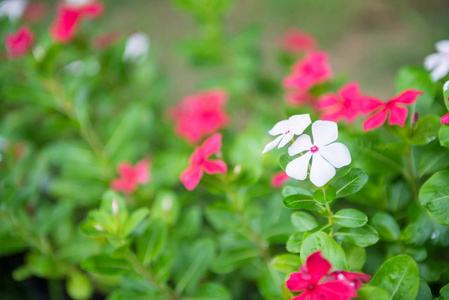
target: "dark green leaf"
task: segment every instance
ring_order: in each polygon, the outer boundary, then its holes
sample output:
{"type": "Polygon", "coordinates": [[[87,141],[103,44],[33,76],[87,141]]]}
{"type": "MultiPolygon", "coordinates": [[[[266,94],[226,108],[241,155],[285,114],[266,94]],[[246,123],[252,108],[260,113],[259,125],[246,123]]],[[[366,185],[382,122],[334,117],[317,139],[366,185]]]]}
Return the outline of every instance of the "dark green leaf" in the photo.
{"type": "Polygon", "coordinates": [[[383,212],[378,212],[372,217],[371,222],[372,225],[376,230],[379,234],[380,239],[390,242],[398,240],[400,235],[400,228],[396,221],[390,214],[383,212]]]}
{"type": "Polygon", "coordinates": [[[419,193],[419,200],[422,205],[427,209],[431,217],[440,223],[444,225],[449,225],[449,170],[444,170],[438,172],[425,182],[421,189],[419,193]]]}
{"type": "Polygon", "coordinates": [[[315,211],[319,211],[320,210],[316,202],[312,197],[313,196],[297,194],[296,195],[292,195],[284,198],[283,201],[284,206],[290,209],[303,209],[315,211]]]}
{"type": "Polygon", "coordinates": [[[82,261],[81,266],[84,270],[88,271],[102,275],[115,276],[127,273],[131,268],[131,267],[127,260],[113,258],[109,256],[105,255],[98,255],[96,256],[90,257],[82,261]]]}
{"type": "Polygon", "coordinates": [[[361,247],[367,247],[373,245],[378,242],[379,236],[375,229],[368,225],[357,228],[341,228],[335,232],[335,236],[337,239],[349,244],[361,247]]]}
{"type": "Polygon", "coordinates": [[[342,178],[337,180],[335,184],[336,191],[337,195],[337,198],[342,198],[354,194],[360,190],[368,181],[368,176],[366,172],[362,170],[358,169],[352,169],[347,175],[342,178]]]}
{"type": "Polygon", "coordinates": [[[154,260],[160,255],[164,248],[167,238],[167,229],[165,223],[159,219],[152,222],[148,227],[143,235],[137,238],[137,244],[136,242],[137,250],[137,254],[140,261],[145,265],[147,265],[154,260]]]}

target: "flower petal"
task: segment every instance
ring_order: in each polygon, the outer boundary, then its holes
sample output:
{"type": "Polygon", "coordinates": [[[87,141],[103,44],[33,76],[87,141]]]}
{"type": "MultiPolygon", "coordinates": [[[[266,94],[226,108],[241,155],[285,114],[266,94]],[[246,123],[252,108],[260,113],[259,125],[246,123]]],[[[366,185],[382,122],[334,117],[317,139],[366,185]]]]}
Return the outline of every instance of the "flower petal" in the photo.
{"type": "Polygon", "coordinates": [[[311,137],[306,134],[302,134],[304,135],[299,136],[292,145],[288,148],[288,152],[290,156],[292,156],[300,153],[307,150],[311,150],[310,149],[313,145],[311,142],[311,137]]]}
{"type": "Polygon", "coordinates": [[[287,120],[282,120],[275,124],[272,129],[268,131],[269,134],[273,136],[280,134],[284,134],[288,129],[289,121],[287,120]]]}
{"type": "Polygon", "coordinates": [[[360,109],[362,113],[366,115],[383,106],[385,106],[385,103],[382,101],[376,98],[372,97],[362,97],[361,100],[360,109]]]}
{"type": "Polygon", "coordinates": [[[121,191],[127,194],[130,194],[134,192],[136,188],[136,184],[133,181],[124,179],[123,178],[119,178],[112,181],[110,185],[110,188],[115,191],[121,191]]]}
{"type": "Polygon", "coordinates": [[[449,70],[449,60],[445,60],[447,59],[443,60],[442,60],[438,66],[432,71],[430,75],[433,81],[435,81],[435,82],[444,77],[448,74],[449,70]]]}
{"type": "Polygon", "coordinates": [[[338,138],[338,128],[336,123],[331,121],[325,121],[317,120],[319,121],[315,121],[312,125],[312,129],[313,143],[319,147],[324,146],[333,142],[338,138]]]}
{"type": "Polygon", "coordinates": [[[135,182],[141,184],[148,183],[149,179],[150,179],[149,172],[149,163],[148,159],[144,159],[139,162],[136,165],[134,169],[135,174],[135,182]]]}
{"type": "Polygon", "coordinates": [[[191,191],[192,190],[197,186],[202,177],[203,173],[201,167],[197,166],[190,166],[181,174],[180,179],[182,183],[183,183],[187,190],[191,191]]]}
{"type": "Polygon", "coordinates": [[[276,173],[271,177],[271,187],[275,188],[279,188],[283,186],[290,178],[285,172],[286,171],[280,171],[276,173]]]}
{"type": "Polygon", "coordinates": [[[337,142],[323,147],[319,149],[319,154],[328,162],[333,166],[336,168],[340,168],[344,166],[349,165],[351,162],[351,158],[350,153],[348,149],[344,144],[340,143],[337,142]]]}
{"type": "Polygon", "coordinates": [[[202,165],[204,169],[207,174],[213,174],[220,173],[225,174],[227,171],[227,166],[225,162],[221,160],[205,160],[202,165]]]}
{"type": "Polygon", "coordinates": [[[293,132],[289,132],[285,134],[284,133],[283,137],[278,146],[278,149],[285,146],[285,145],[293,139],[294,135],[294,133],[293,132]]]}
{"type": "Polygon", "coordinates": [[[304,290],[305,290],[310,283],[310,281],[308,280],[304,280],[301,273],[297,272],[293,272],[295,273],[292,273],[286,283],[286,286],[290,291],[297,292],[304,290]]]}
{"type": "Polygon", "coordinates": [[[285,170],[288,176],[297,180],[304,180],[307,176],[308,165],[312,154],[310,151],[303,155],[298,158],[297,158],[292,161],[287,165],[285,170]]]}
{"type": "Polygon", "coordinates": [[[220,150],[222,145],[222,136],[220,133],[216,133],[206,140],[203,143],[200,147],[201,151],[204,156],[204,158],[206,158],[220,150]]]}
{"type": "Polygon", "coordinates": [[[449,40],[443,40],[436,43],[435,46],[438,52],[443,53],[449,53],[449,40]]]}
{"type": "Polygon", "coordinates": [[[398,125],[402,127],[405,125],[405,122],[407,118],[408,113],[408,109],[404,107],[397,105],[395,105],[390,108],[389,122],[388,120],[389,125],[398,125]]]}
{"type": "Polygon", "coordinates": [[[424,62],[424,67],[429,71],[437,67],[441,62],[444,58],[444,55],[440,53],[433,53],[435,54],[431,54],[425,57],[424,62]]]}
{"type": "Polygon", "coordinates": [[[417,98],[421,95],[424,94],[423,92],[418,90],[409,89],[404,91],[401,94],[389,101],[391,101],[397,103],[401,103],[409,105],[411,105],[415,103],[417,98]]]}
{"type": "Polygon", "coordinates": [[[351,284],[344,281],[333,281],[329,282],[323,283],[318,286],[319,293],[324,296],[324,299],[335,300],[348,300],[358,296],[354,288],[351,284]]]}
{"type": "Polygon", "coordinates": [[[295,115],[291,116],[288,120],[288,127],[294,134],[298,135],[302,133],[311,123],[311,119],[309,114],[302,114],[300,115],[295,115]]]}
{"type": "Polygon", "coordinates": [[[329,261],[324,258],[321,253],[321,251],[317,251],[309,256],[306,261],[306,265],[308,273],[311,277],[310,281],[316,283],[320,282],[323,277],[331,270],[332,266],[329,262],[329,261]]]}
{"type": "Polygon", "coordinates": [[[274,140],[266,145],[262,152],[262,154],[263,154],[275,148],[279,143],[284,136],[285,135],[281,135],[279,136],[274,140]]]}
{"type": "Polygon", "coordinates": [[[385,121],[387,117],[388,109],[386,108],[384,108],[378,112],[374,114],[365,121],[363,125],[364,130],[367,131],[380,127],[385,121]]]}
{"type": "Polygon", "coordinates": [[[134,177],[134,170],[132,165],[128,163],[120,163],[118,166],[118,171],[121,177],[123,178],[132,180],[134,177]]]}
{"type": "Polygon", "coordinates": [[[335,176],[336,172],[334,167],[321,156],[318,152],[313,155],[312,159],[312,163],[310,173],[310,181],[319,188],[324,185],[335,176]]]}
{"type": "Polygon", "coordinates": [[[449,113],[447,114],[442,117],[441,118],[441,124],[449,124],[449,113]]]}

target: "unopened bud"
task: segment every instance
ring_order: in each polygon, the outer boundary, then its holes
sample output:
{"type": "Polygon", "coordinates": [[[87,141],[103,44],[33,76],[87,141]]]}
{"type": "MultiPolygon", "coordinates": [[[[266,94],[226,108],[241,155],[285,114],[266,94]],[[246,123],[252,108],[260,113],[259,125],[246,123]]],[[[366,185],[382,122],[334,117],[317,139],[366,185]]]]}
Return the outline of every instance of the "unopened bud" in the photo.
{"type": "Polygon", "coordinates": [[[96,229],[99,231],[104,231],[104,229],[101,225],[97,224],[95,224],[94,227],[96,229]]]}
{"type": "Polygon", "coordinates": [[[118,200],[114,199],[112,201],[112,208],[114,215],[117,215],[119,210],[119,206],[117,201],[118,200]]]}
{"type": "Polygon", "coordinates": [[[419,120],[419,113],[417,112],[415,112],[412,118],[412,122],[415,123],[419,120]]]}

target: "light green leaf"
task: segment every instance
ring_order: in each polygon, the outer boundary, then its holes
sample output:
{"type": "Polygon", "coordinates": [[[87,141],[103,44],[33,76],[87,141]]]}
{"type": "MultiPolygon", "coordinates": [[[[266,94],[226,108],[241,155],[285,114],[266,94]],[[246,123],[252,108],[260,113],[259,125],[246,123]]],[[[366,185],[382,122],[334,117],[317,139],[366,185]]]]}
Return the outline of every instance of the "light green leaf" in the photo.
{"type": "Polygon", "coordinates": [[[421,204],[427,209],[431,217],[440,223],[444,225],[449,225],[449,170],[444,170],[438,172],[425,182],[421,189],[419,193],[419,200],[421,204]]]}
{"type": "Polygon", "coordinates": [[[331,238],[326,233],[322,232],[316,232],[306,237],[302,244],[301,248],[300,257],[304,264],[308,256],[319,250],[321,250],[323,256],[330,261],[332,265],[334,270],[348,270],[348,263],[344,252],[340,245],[331,238]]]}
{"type": "Polygon", "coordinates": [[[335,222],[336,223],[341,226],[351,228],[355,228],[364,226],[367,222],[368,221],[368,217],[362,212],[358,210],[349,208],[347,209],[343,209],[337,212],[333,217],[335,222]]]}
{"type": "Polygon", "coordinates": [[[352,169],[347,175],[342,178],[337,180],[335,185],[337,196],[335,197],[340,198],[345,197],[354,194],[360,190],[367,182],[369,177],[365,171],[358,169],[352,169]]]}

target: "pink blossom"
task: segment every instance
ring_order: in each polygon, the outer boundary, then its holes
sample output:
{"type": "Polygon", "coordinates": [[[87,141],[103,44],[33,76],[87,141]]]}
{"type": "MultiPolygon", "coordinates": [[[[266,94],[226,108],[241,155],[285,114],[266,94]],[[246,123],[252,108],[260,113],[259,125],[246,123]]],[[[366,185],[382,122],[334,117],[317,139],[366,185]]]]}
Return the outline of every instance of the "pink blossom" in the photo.
{"type": "Polygon", "coordinates": [[[118,191],[122,191],[127,194],[133,193],[136,189],[138,184],[144,184],[148,183],[150,179],[149,172],[149,167],[150,163],[147,159],[143,159],[137,163],[134,167],[129,163],[125,162],[119,164],[118,169],[120,176],[121,177],[112,181],[110,186],[112,190],[118,191]]]}
{"type": "Polygon", "coordinates": [[[224,107],[228,97],[225,91],[220,89],[201,92],[193,95],[184,97],[179,104],[168,113],[175,122],[175,132],[180,136],[184,138],[191,143],[197,143],[202,139],[207,136],[214,133],[218,130],[226,125],[228,121],[228,117],[224,109],[224,107]]]}
{"type": "Polygon", "coordinates": [[[352,284],[356,290],[360,289],[362,287],[362,283],[367,283],[370,281],[371,277],[372,276],[360,273],[338,270],[329,274],[329,278],[333,278],[335,280],[340,280],[348,282],[352,284]]]}
{"type": "Polygon", "coordinates": [[[286,283],[286,287],[291,291],[296,292],[302,292],[301,294],[293,298],[292,300],[322,300],[326,299],[331,300],[347,300],[356,297],[357,295],[355,287],[348,281],[335,279],[335,276],[329,276],[329,272],[333,266],[322,256],[321,251],[317,251],[309,256],[306,261],[306,265],[300,267],[300,272],[292,273],[286,283]]]}
{"type": "Polygon", "coordinates": [[[361,92],[358,83],[352,82],[340,88],[337,94],[333,93],[326,94],[321,97],[318,102],[316,106],[319,109],[323,112],[322,116],[322,120],[327,120],[336,122],[345,119],[349,122],[353,122],[358,117],[361,112],[361,104],[366,100],[372,99],[359,93],[361,92]]]}
{"type": "Polygon", "coordinates": [[[279,171],[272,176],[271,181],[271,186],[274,188],[279,188],[283,186],[290,178],[285,172],[286,171],[279,171]]]}
{"type": "Polygon", "coordinates": [[[23,15],[22,14],[22,19],[29,23],[38,23],[42,21],[45,17],[48,11],[48,4],[43,2],[32,2],[27,4],[26,8],[23,15]]]}
{"type": "Polygon", "coordinates": [[[403,105],[410,105],[414,104],[418,96],[424,93],[417,90],[408,89],[396,97],[386,102],[373,98],[366,99],[363,103],[361,107],[363,113],[368,114],[374,111],[376,112],[366,120],[363,125],[365,132],[380,127],[386,120],[389,112],[389,117],[388,121],[389,125],[398,125],[402,127],[404,126],[408,115],[408,109],[403,105]]]}
{"type": "Polygon", "coordinates": [[[26,54],[30,49],[34,41],[34,35],[30,29],[25,25],[20,27],[16,33],[10,33],[6,34],[5,41],[6,48],[8,53],[8,56],[13,59],[18,58],[26,54]]]}
{"type": "Polygon", "coordinates": [[[212,154],[216,153],[221,150],[222,136],[220,133],[216,133],[205,141],[201,146],[197,147],[191,156],[189,160],[190,164],[188,168],[184,170],[180,177],[181,181],[184,185],[189,191],[193,190],[197,186],[203,175],[203,170],[208,174],[212,174],[221,173],[225,174],[227,171],[227,167],[224,161],[220,160],[212,160],[208,159],[212,154]]]}
{"type": "Polygon", "coordinates": [[[316,47],[317,42],[313,36],[307,33],[301,31],[296,28],[288,28],[282,36],[280,37],[279,42],[282,49],[288,52],[295,54],[304,52],[312,50],[316,47]]]}
{"type": "Polygon", "coordinates": [[[449,124],[449,113],[447,114],[442,117],[441,118],[441,124],[449,124]]]}
{"type": "Polygon", "coordinates": [[[292,106],[299,106],[311,103],[315,100],[315,97],[308,92],[300,89],[292,89],[288,91],[287,90],[286,98],[286,102],[292,106]]]}
{"type": "Polygon", "coordinates": [[[53,23],[50,27],[50,33],[54,41],[60,43],[67,43],[71,41],[74,37],[82,20],[86,18],[94,19],[102,15],[104,10],[104,6],[102,2],[96,1],[92,1],[85,4],[79,5],[73,4],[66,2],[61,2],[58,8],[57,14],[55,19],[53,23]]]}

